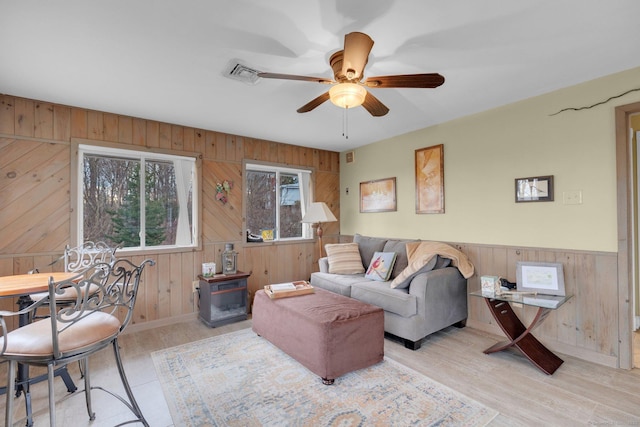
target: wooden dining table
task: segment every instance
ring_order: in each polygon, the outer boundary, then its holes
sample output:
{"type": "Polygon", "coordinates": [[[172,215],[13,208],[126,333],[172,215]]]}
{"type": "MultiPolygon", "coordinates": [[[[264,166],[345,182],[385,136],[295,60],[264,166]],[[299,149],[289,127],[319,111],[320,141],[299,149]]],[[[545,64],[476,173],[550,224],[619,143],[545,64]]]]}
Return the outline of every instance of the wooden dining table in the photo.
{"type": "Polygon", "coordinates": [[[43,292],[48,290],[49,279],[51,278],[55,281],[59,281],[71,279],[78,273],[68,272],[51,272],[49,273],[19,274],[19,275],[0,276],[0,297],[11,297],[28,295],[39,292],[43,292]]]}
{"type": "MultiPolygon", "coordinates": [[[[52,272],[50,273],[44,273],[24,274],[5,276],[0,276],[0,298],[18,297],[17,303],[20,310],[27,307],[33,302],[29,295],[42,292],[47,292],[50,279],[56,282],[71,279],[79,273],[69,272],[52,272]]],[[[32,378],[29,377],[29,369],[28,365],[22,364],[18,364],[18,370],[15,391],[16,397],[20,396],[21,392],[25,394],[25,400],[27,420],[26,426],[33,426],[31,399],[30,390],[30,385],[47,379],[47,374],[32,378]]],[[[65,365],[55,370],[55,376],[60,376],[70,393],[75,392],[77,388],[70,376],[65,365]]],[[[19,327],[24,326],[30,322],[31,316],[27,313],[19,315],[19,327]]],[[[7,393],[6,387],[0,387],[0,394],[7,393]]]]}

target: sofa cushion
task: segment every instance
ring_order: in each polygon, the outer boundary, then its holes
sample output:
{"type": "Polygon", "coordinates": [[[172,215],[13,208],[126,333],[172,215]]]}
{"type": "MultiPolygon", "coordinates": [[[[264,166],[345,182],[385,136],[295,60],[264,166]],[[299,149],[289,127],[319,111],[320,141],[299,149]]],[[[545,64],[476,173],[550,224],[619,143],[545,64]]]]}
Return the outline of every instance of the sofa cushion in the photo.
{"type": "Polygon", "coordinates": [[[339,244],[328,244],[324,246],[327,254],[329,266],[329,273],[338,274],[360,274],[365,272],[360,256],[358,243],[343,243],[339,244]]]}
{"type": "Polygon", "coordinates": [[[392,282],[390,286],[392,288],[396,288],[401,289],[408,288],[411,282],[415,276],[419,274],[424,272],[431,271],[435,267],[438,260],[438,256],[434,256],[425,264],[419,260],[411,262],[392,282]]]}
{"type": "Polygon", "coordinates": [[[433,269],[435,270],[436,269],[445,268],[451,265],[452,260],[448,258],[440,257],[442,256],[438,255],[436,264],[433,269]]]}
{"type": "Polygon", "coordinates": [[[351,297],[363,302],[371,304],[380,307],[386,312],[391,312],[403,317],[409,317],[417,314],[417,300],[415,296],[408,293],[406,289],[391,289],[387,282],[367,281],[369,282],[354,283],[351,287],[351,297]]]}
{"type": "Polygon", "coordinates": [[[318,272],[311,273],[311,285],[315,287],[327,290],[349,297],[351,296],[351,288],[353,284],[369,281],[365,279],[363,274],[355,275],[343,275],[318,272]]]}
{"type": "Polygon", "coordinates": [[[390,279],[394,279],[396,277],[407,267],[408,263],[408,259],[406,249],[406,243],[414,241],[416,240],[387,240],[382,251],[387,252],[395,252],[397,256],[396,257],[396,261],[390,277],[390,279]]]}
{"type": "Polygon", "coordinates": [[[359,234],[355,234],[353,238],[353,243],[358,243],[361,260],[363,266],[368,266],[375,252],[382,252],[384,246],[387,241],[387,239],[380,238],[376,237],[371,237],[363,236],[359,234]]]}

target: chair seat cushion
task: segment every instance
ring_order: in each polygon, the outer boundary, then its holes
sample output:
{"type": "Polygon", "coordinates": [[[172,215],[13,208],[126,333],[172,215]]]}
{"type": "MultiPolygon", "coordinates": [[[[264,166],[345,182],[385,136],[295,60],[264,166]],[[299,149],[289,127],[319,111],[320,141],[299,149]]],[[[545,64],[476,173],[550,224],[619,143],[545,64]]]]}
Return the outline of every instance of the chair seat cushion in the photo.
{"type": "MultiPolygon", "coordinates": [[[[111,314],[95,311],[70,326],[59,335],[59,349],[63,355],[69,355],[81,352],[95,344],[109,340],[117,336],[121,325],[120,321],[111,314]]],[[[17,329],[7,334],[7,347],[3,357],[9,358],[16,357],[53,358],[52,329],[50,317],[17,329]]],[[[58,330],[62,329],[69,324],[58,322],[58,330]]],[[[4,343],[0,337],[0,346],[4,343]]]]}

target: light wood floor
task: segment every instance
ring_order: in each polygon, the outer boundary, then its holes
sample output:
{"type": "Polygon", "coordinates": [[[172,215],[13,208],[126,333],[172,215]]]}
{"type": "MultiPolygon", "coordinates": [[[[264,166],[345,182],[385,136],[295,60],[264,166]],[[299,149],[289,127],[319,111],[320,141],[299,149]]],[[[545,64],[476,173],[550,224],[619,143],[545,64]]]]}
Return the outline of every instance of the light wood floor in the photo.
{"type": "MultiPolygon", "coordinates": [[[[397,342],[385,339],[385,355],[412,368],[447,386],[498,410],[501,414],[489,425],[494,426],[525,426],[640,425],[640,370],[616,370],[562,355],[565,362],[553,376],[543,374],[521,356],[513,352],[484,355],[481,351],[503,338],[468,328],[448,328],[431,336],[418,351],[409,351],[397,342]]],[[[209,328],[194,320],[163,327],[124,335],[120,340],[126,370],[134,392],[149,423],[154,427],[167,427],[173,424],[150,357],[152,351],[250,327],[250,320],[216,328],[209,328]]],[[[62,381],[56,380],[58,425],[63,426],[112,426],[129,415],[125,407],[112,397],[98,391],[93,393],[96,421],[89,423],[84,404],[84,396],[79,393],[68,395],[62,381]]],[[[91,362],[93,383],[121,392],[110,348],[109,349],[95,356],[91,362]]],[[[48,426],[46,382],[32,386],[37,426],[48,426]]],[[[22,397],[17,399],[18,417],[24,414],[22,397]]],[[[80,382],[76,364],[70,366],[73,378],[80,382]]],[[[4,414],[4,395],[0,407],[0,414],[4,414]]],[[[16,427],[25,425],[23,419],[15,422],[16,427]]]]}
{"type": "Polygon", "coordinates": [[[634,367],[640,367],[640,330],[638,330],[634,332],[633,345],[634,353],[633,357],[633,361],[634,367]]]}

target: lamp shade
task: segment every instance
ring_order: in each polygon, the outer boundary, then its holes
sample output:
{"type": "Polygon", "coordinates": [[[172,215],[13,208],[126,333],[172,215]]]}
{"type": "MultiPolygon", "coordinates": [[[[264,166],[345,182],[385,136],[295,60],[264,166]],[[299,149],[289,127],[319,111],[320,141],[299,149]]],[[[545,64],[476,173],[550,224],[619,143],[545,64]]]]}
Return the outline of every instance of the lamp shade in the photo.
{"type": "Polygon", "coordinates": [[[360,85],[352,83],[341,83],[330,87],[329,94],[331,102],[337,106],[344,108],[353,108],[362,105],[367,94],[366,89],[360,85]]]}
{"type": "Polygon", "coordinates": [[[325,202],[314,202],[310,204],[309,208],[302,219],[301,223],[314,223],[333,222],[337,221],[336,217],[333,214],[328,207],[325,202]]]}

